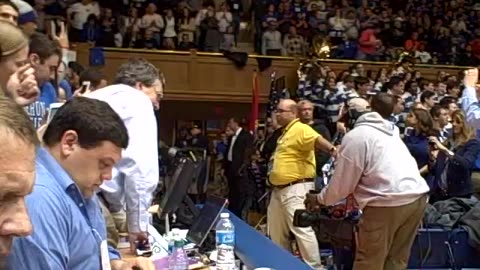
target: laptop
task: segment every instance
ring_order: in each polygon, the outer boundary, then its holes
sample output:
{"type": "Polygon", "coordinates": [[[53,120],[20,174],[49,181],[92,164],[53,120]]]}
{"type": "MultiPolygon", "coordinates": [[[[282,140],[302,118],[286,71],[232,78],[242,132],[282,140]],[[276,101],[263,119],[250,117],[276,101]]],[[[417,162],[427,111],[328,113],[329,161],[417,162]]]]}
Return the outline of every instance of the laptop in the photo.
{"type": "Polygon", "coordinates": [[[226,207],[228,202],[226,199],[213,196],[207,196],[205,203],[202,208],[199,215],[194,219],[193,223],[188,232],[186,238],[189,242],[196,244],[199,248],[204,243],[208,236],[210,231],[215,227],[216,223],[220,216],[220,215],[226,207]]]}

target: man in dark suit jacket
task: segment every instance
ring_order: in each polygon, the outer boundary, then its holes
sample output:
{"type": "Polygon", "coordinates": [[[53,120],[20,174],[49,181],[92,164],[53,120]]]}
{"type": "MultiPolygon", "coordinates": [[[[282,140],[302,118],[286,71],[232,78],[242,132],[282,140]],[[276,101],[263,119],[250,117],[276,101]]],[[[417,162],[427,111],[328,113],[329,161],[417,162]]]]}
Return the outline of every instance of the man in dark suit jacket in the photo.
{"type": "Polygon", "coordinates": [[[253,137],[248,130],[241,127],[239,119],[231,118],[228,122],[228,127],[235,133],[229,138],[229,142],[226,160],[226,166],[225,170],[229,188],[229,210],[239,217],[241,217],[241,213],[244,201],[245,201],[245,188],[246,183],[242,183],[242,178],[240,174],[240,169],[248,158],[245,155],[246,151],[253,146],[253,137]]]}

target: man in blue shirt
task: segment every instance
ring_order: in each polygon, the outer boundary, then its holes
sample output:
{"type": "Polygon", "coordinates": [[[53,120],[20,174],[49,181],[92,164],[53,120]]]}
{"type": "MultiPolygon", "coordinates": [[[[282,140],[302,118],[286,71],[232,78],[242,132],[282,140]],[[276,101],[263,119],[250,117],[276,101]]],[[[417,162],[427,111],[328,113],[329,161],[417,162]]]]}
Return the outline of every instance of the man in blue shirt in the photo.
{"type": "MultiPolygon", "coordinates": [[[[26,199],[27,209],[34,228],[33,234],[27,237],[15,239],[11,253],[7,260],[7,269],[26,269],[30,270],[57,269],[81,270],[92,269],[106,269],[121,270],[132,269],[133,265],[121,260],[118,251],[107,246],[105,224],[95,193],[104,180],[111,180],[113,167],[121,158],[123,149],[127,148],[129,139],[126,127],[120,118],[106,102],[80,97],[67,102],[59,109],[43,135],[44,148],[37,150],[35,186],[32,193],[26,199]]],[[[139,265],[146,269],[154,269],[149,265],[139,265]]],[[[139,264],[147,262],[143,259],[139,264]]]]}
{"type": "Polygon", "coordinates": [[[51,104],[57,102],[57,92],[53,85],[49,81],[55,77],[62,53],[59,43],[48,38],[45,34],[39,33],[35,33],[30,37],[29,54],[29,60],[35,71],[35,76],[40,89],[40,96],[36,101],[26,107],[26,110],[37,129],[41,124],[47,110],[51,104]]]}

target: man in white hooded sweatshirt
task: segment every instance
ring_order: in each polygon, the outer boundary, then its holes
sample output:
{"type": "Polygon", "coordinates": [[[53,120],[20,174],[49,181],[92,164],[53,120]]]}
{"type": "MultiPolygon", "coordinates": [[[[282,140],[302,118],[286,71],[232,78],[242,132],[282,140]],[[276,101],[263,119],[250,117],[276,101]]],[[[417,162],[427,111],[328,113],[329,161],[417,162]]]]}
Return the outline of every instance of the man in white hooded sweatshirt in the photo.
{"type": "MultiPolygon", "coordinates": [[[[310,212],[318,209],[320,205],[333,205],[352,193],[359,208],[363,210],[363,214],[358,226],[358,234],[354,266],[354,270],[406,270],[411,246],[415,238],[416,232],[424,213],[429,187],[419,173],[416,162],[396,132],[394,124],[385,119],[378,113],[360,109],[367,101],[359,99],[352,99],[348,109],[356,109],[358,118],[353,129],[345,135],[338,153],[334,173],[330,182],[319,194],[308,194],[305,202],[310,212]]],[[[393,111],[394,98],[377,100],[373,97],[376,107],[383,106],[393,111]]]]}

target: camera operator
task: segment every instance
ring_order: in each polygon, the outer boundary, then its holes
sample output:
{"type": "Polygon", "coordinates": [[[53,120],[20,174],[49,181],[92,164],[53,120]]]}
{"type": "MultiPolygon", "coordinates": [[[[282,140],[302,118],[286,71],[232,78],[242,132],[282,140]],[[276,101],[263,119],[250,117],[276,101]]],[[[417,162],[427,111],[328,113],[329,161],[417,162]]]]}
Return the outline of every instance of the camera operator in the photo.
{"type": "MultiPolygon", "coordinates": [[[[363,214],[359,222],[354,269],[359,270],[406,269],[410,253],[410,249],[415,237],[417,228],[423,216],[429,189],[425,181],[420,174],[415,161],[400,138],[395,132],[394,124],[384,119],[378,112],[371,112],[365,108],[367,101],[357,97],[349,102],[349,115],[351,120],[355,120],[354,128],[345,135],[338,154],[334,172],[330,183],[318,194],[308,194],[305,203],[308,211],[318,211],[321,205],[329,206],[333,205],[352,194],[359,208],[363,210],[363,214]]],[[[390,115],[394,106],[394,97],[390,95],[373,96],[372,102],[379,108],[388,109],[390,115]]]]}
{"type": "Polygon", "coordinates": [[[316,175],[315,156],[315,148],[335,155],[336,148],[308,125],[300,122],[297,118],[297,105],[293,100],[285,99],[280,101],[277,107],[276,116],[279,125],[285,127],[279,139],[269,167],[270,168],[269,181],[272,187],[271,199],[268,208],[268,227],[272,241],[286,249],[290,247],[289,235],[290,231],[295,235],[300,252],[305,262],[315,269],[321,269],[320,253],[315,233],[311,227],[303,228],[293,226],[293,218],[295,210],[305,209],[304,201],[306,192],[314,188],[314,179],[316,175]]]}

